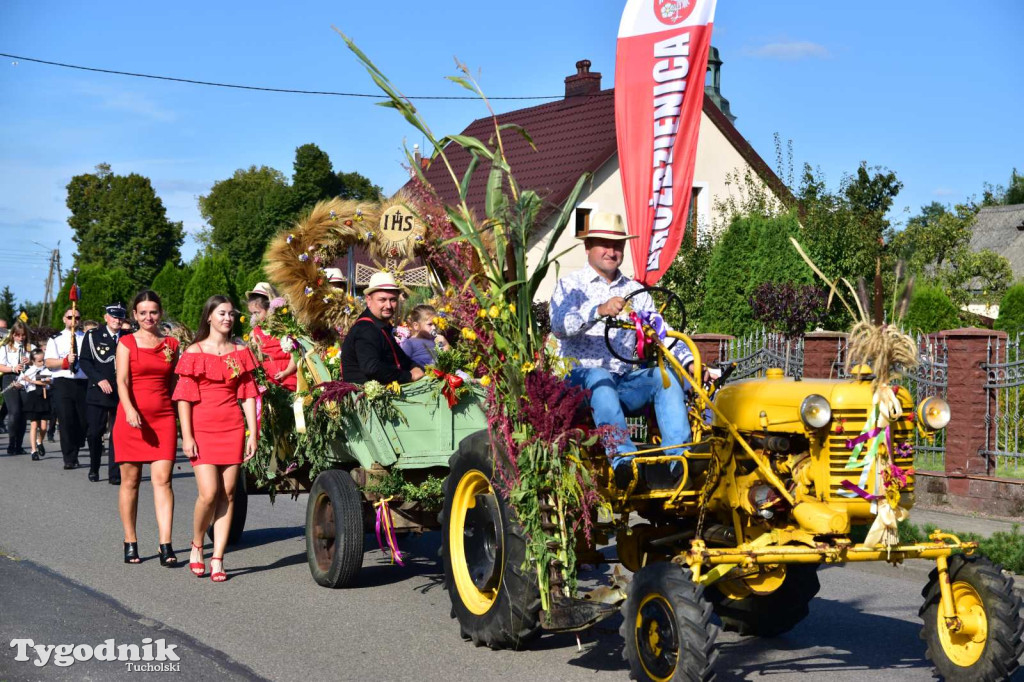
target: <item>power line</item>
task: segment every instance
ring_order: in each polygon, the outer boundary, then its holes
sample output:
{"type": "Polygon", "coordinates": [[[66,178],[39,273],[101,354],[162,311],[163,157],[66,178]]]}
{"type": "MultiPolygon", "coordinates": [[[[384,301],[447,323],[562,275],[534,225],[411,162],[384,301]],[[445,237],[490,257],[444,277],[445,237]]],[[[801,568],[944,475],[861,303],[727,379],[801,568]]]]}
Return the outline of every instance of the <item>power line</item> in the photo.
{"type": "MultiPolygon", "coordinates": [[[[71,64],[4,53],[0,53],[0,57],[71,69],[100,73],[197,85],[264,92],[376,99],[389,99],[386,95],[363,93],[309,90],[233,84],[150,74],[139,73],[71,64]]],[[[560,94],[547,96],[488,96],[488,100],[554,100],[563,99],[568,96],[560,94]]],[[[409,100],[480,100],[477,96],[406,95],[409,100]]],[[[611,95],[603,92],[585,96],[611,95]]]]}

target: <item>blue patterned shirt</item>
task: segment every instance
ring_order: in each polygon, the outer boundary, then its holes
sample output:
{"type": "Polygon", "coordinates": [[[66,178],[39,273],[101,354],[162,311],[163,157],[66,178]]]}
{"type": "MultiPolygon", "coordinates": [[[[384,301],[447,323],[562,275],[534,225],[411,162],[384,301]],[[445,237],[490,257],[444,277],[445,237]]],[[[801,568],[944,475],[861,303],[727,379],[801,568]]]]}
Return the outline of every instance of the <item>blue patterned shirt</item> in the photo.
{"type": "MultiPolygon", "coordinates": [[[[550,303],[552,332],[560,342],[560,356],[577,360],[580,366],[587,368],[603,368],[614,374],[624,374],[636,367],[613,357],[605,342],[605,325],[596,309],[613,297],[625,297],[634,292],[643,289],[643,285],[618,271],[614,280],[609,282],[588,263],[583,268],[560,279],[557,284],[550,303]]],[[[612,329],[608,335],[618,355],[629,358],[633,355],[636,343],[636,332],[628,329],[612,329]]],[[[630,298],[630,304],[635,311],[656,311],[656,305],[647,293],[630,298]]],[[[672,353],[686,366],[693,358],[683,342],[677,342],[672,353]]]]}

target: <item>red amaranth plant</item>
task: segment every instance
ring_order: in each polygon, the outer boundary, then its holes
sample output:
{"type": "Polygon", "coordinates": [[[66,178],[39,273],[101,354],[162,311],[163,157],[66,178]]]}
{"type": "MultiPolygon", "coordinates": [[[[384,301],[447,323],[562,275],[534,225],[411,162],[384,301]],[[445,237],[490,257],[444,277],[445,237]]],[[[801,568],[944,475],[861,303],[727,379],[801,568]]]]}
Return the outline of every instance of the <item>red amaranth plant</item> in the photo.
{"type": "Polygon", "coordinates": [[[586,432],[578,416],[579,410],[589,396],[589,391],[572,385],[551,373],[542,371],[532,371],[525,376],[525,394],[523,398],[521,415],[524,421],[532,427],[534,434],[530,442],[538,441],[559,445],[571,438],[581,436],[586,432]]]}

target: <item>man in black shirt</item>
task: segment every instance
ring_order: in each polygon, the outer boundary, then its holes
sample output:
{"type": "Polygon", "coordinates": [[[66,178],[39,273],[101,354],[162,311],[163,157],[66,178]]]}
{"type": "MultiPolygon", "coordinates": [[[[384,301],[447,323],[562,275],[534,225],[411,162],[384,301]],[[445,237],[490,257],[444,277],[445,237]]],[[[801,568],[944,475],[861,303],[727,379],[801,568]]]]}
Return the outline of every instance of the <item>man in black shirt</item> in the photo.
{"type": "Polygon", "coordinates": [[[393,382],[406,383],[420,379],[424,376],[423,368],[415,364],[400,347],[393,337],[392,321],[397,310],[400,288],[392,275],[385,272],[377,272],[371,278],[368,286],[364,293],[367,307],[350,329],[343,342],[341,354],[343,381],[360,384],[372,380],[385,384],[393,382]]]}
{"type": "Polygon", "coordinates": [[[90,454],[89,480],[95,482],[99,480],[104,436],[108,436],[108,482],[113,485],[120,484],[120,471],[115,462],[113,439],[109,434],[118,403],[118,396],[115,373],[115,359],[118,342],[121,335],[121,323],[126,319],[126,309],[119,302],[105,307],[105,325],[91,330],[84,335],[79,361],[81,368],[88,378],[88,386],[86,392],[86,415],[87,437],[90,454]]]}

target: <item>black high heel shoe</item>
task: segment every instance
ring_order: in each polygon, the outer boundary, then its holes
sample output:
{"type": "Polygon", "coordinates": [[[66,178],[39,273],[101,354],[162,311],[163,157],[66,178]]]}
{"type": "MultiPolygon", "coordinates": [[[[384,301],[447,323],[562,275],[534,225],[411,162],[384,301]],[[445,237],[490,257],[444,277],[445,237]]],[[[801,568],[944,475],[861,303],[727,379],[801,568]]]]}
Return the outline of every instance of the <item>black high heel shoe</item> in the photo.
{"type": "Polygon", "coordinates": [[[124,542],[124,562],[128,564],[137,564],[141,562],[138,551],[138,542],[124,542]]]}
{"type": "Polygon", "coordinates": [[[172,548],[171,543],[166,543],[164,544],[160,544],[158,548],[160,562],[161,566],[165,566],[174,567],[178,565],[177,558],[172,548]]]}

